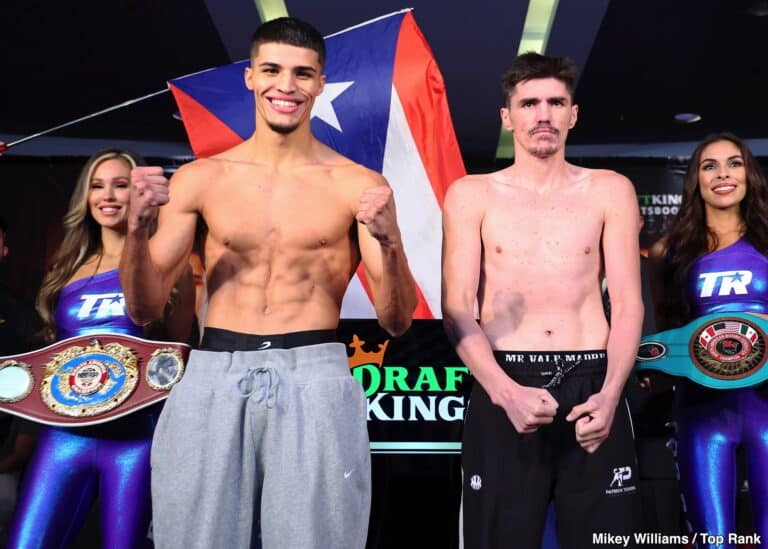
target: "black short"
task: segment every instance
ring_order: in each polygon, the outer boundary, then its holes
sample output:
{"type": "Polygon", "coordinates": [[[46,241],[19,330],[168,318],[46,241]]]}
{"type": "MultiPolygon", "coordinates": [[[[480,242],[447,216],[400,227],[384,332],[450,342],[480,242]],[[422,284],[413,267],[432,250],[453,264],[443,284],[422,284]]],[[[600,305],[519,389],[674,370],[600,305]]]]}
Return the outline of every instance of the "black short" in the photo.
{"type": "Polygon", "coordinates": [[[555,500],[558,540],[562,549],[594,547],[609,535],[630,535],[642,529],[640,499],[637,490],[637,464],[634,451],[632,425],[625,399],[617,406],[610,435],[594,454],[589,454],[576,442],[573,422],[565,422],[565,417],[573,407],[601,389],[606,369],[606,352],[600,350],[567,352],[494,352],[497,360],[506,373],[518,383],[527,386],[547,387],[559,404],[555,421],[531,434],[518,434],[503,409],[493,404],[480,384],[474,383],[465,419],[463,447],[463,488],[464,548],[469,549],[492,549],[506,547],[540,549],[549,501],[555,500]]]}
{"type": "Polygon", "coordinates": [[[261,335],[237,332],[218,328],[206,327],[203,336],[200,346],[201,350],[224,352],[265,350],[270,349],[287,349],[312,345],[337,342],[336,331],[332,329],[324,330],[314,330],[275,334],[261,335]]]}

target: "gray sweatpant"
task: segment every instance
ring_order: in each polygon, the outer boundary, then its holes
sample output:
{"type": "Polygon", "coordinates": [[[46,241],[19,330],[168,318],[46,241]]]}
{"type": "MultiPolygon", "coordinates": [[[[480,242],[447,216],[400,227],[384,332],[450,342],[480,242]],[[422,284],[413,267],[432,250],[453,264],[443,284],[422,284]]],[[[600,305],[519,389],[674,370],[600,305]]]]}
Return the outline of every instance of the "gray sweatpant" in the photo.
{"type": "Polygon", "coordinates": [[[365,547],[371,498],[370,457],[366,421],[366,402],[362,387],[350,374],[343,343],[326,343],[298,348],[240,352],[193,351],[184,378],[172,389],[155,432],[151,457],[154,536],[156,549],[236,549],[257,547],[259,521],[263,549],[356,549],[365,547]]]}

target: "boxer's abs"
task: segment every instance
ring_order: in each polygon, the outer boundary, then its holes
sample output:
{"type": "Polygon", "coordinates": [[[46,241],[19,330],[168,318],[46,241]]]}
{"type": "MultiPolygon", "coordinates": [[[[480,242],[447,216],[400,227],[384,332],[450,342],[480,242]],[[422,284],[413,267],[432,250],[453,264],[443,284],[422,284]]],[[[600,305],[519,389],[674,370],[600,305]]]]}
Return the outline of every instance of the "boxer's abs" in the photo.
{"type": "Polygon", "coordinates": [[[532,279],[514,278],[519,284],[503,285],[492,284],[493,280],[486,282],[485,292],[481,294],[480,309],[480,324],[494,349],[539,350],[605,349],[609,331],[599,285],[596,280],[578,282],[572,278],[569,283],[566,278],[556,278],[543,274],[532,279]],[[517,287],[528,288],[528,292],[518,291],[517,287]]]}
{"type": "Polygon", "coordinates": [[[244,333],[265,334],[336,328],[342,299],[350,276],[337,256],[326,254],[323,258],[318,254],[294,254],[290,260],[278,257],[266,264],[262,262],[249,265],[242,263],[228,272],[224,270],[209,269],[208,290],[208,302],[205,325],[244,333]]]}

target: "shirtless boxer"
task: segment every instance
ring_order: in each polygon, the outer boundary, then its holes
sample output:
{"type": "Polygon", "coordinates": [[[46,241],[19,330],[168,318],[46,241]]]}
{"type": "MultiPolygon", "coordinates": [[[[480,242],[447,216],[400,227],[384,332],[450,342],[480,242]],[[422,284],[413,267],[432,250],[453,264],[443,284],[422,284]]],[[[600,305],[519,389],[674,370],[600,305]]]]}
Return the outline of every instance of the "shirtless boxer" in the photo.
{"type": "Polygon", "coordinates": [[[251,66],[244,71],[245,85],[253,92],[256,110],[256,131],[247,141],[224,152],[181,167],[168,186],[159,168],[134,171],[129,234],[120,267],[128,309],[135,320],[145,323],[157,316],[179,271],[187,265],[199,214],[209,227],[204,252],[209,300],[200,352],[193,353],[184,378],[172,392],[158,424],[152,455],[154,529],[157,548],[251,548],[258,536],[252,524],[259,519],[263,548],[364,548],[370,504],[370,461],[366,423],[366,402],[361,386],[350,375],[344,345],[334,341],[342,298],[361,258],[381,326],[394,336],[407,330],[418,298],[402,247],[391,189],[381,176],[347,159],[317,141],[310,131],[310,109],[326,83],[322,71],[325,53],[322,36],[308,24],[286,17],[263,24],[252,37],[251,66]],[[148,242],[147,227],[161,205],[157,234],[148,242]]]}
{"type": "Polygon", "coordinates": [[[630,419],[621,393],[634,361],[643,319],[638,260],[638,206],[632,183],[615,172],[585,169],[565,162],[564,143],[578,116],[572,99],[577,70],[570,60],[529,53],[518,57],[501,78],[506,102],[500,113],[504,128],[514,134],[515,164],[496,173],[466,176],[450,186],[444,205],[443,311],[446,331],[476,379],[466,417],[463,448],[464,544],[468,548],[519,547],[539,548],[548,504],[554,498],[558,520],[558,537],[562,547],[592,547],[593,533],[631,534],[640,520],[630,419]],[[609,327],[602,305],[600,281],[603,268],[607,277],[612,307],[609,327]],[[475,300],[479,305],[479,325],[475,318],[475,300]]]}

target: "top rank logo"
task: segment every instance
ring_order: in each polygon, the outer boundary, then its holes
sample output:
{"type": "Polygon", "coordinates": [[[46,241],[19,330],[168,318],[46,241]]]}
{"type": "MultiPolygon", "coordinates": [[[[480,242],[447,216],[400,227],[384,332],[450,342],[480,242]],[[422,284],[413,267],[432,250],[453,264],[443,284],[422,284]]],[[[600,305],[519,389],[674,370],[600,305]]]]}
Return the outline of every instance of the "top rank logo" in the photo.
{"type": "Polygon", "coordinates": [[[701,282],[700,297],[705,298],[712,297],[716,291],[718,296],[741,295],[749,295],[748,287],[752,281],[753,273],[748,270],[734,270],[732,271],[712,272],[702,273],[698,276],[701,282]]]}
{"type": "Polygon", "coordinates": [[[123,292],[112,292],[114,293],[96,294],[85,294],[81,296],[82,304],[76,316],[80,319],[93,318],[97,319],[111,317],[118,317],[125,316],[125,302],[123,292]]]}

